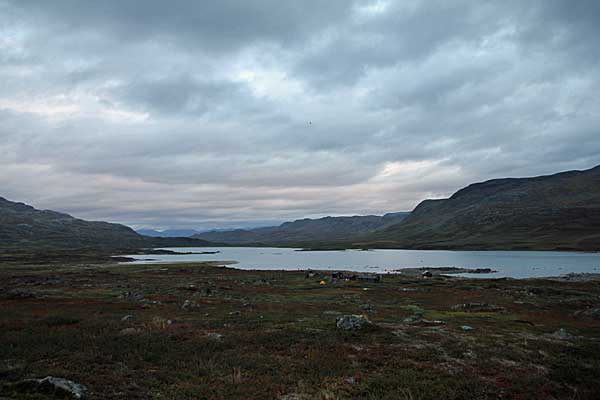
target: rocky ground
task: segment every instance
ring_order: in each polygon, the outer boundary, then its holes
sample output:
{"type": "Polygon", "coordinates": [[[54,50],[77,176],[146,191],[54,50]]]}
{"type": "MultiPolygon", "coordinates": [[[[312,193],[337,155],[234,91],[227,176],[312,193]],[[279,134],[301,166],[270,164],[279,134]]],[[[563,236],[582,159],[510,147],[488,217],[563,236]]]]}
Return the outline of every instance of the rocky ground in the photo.
{"type": "Polygon", "coordinates": [[[29,399],[79,398],[100,399],[455,399],[485,398],[532,399],[600,399],[600,281],[583,277],[557,280],[464,279],[438,275],[385,275],[378,281],[333,279],[330,274],[314,272],[243,271],[206,264],[153,265],[62,264],[40,265],[5,262],[0,267],[0,399],[16,398],[29,399]]]}

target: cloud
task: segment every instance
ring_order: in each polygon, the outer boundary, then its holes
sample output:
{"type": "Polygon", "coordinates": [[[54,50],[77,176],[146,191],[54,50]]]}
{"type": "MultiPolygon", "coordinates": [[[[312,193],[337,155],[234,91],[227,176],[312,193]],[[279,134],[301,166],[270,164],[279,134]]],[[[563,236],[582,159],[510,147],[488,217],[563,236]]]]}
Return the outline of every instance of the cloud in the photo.
{"type": "Polygon", "coordinates": [[[496,177],[533,175],[600,165],[600,52],[594,42],[600,34],[600,6],[594,1],[475,2],[471,1],[326,1],[284,2],[272,0],[203,2],[64,1],[46,2],[0,0],[0,151],[0,184],[3,196],[84,217],[155,228],[237,226],[312,216],[369,213],[409,210],[424,198],[446,196],[468,183],[496,177]]]}

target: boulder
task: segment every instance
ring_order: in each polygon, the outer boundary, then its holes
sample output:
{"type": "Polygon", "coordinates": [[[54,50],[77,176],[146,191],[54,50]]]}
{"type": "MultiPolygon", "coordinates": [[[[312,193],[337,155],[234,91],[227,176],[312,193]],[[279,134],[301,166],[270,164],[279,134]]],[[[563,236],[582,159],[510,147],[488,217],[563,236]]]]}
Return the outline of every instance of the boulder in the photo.
{"type": "Polygon", "coordinates": [[[207,334],[208,339],[215,341],[222,341],[223,337],[223,335],[218,333],[212,332],[207,334]]]}
{"type": "Polygon", "coordinates": [[[568,333],[566,329],[562,328],[560,328],[560,329],[553,333],[551,336],[556,339],[561,340],[572,340],[573,338],[573,336],[569,333],[568,333]]]}
{"type": "Polygon", "coordinates": [[[126,315],[120,319],[122,320],[120,321],[124,322],[128,322],[132,320],[133,319],[133,315],[126,315]]]}
{"type": "Polygon", "coordinates": [[[589,308],[589,309],[578,311],[574,313],[574,316],[580,316],[589,317],[593,318],[600,319],[600,308],[589,308]]]}
{"type": "Polygon", "coordinates": [[[69,394],[74,398],[78,399],[82,399],[86,390],[85,386],[67,379],[63,378],[55,377],[51,376],[47,376],[47,377],[37,380],[37,383],[41,386],[48,387],[58,391],[65,392],[69,394]]]}
{"type": "Polygon", "coordinates": [[[337,329],[346,330],[359,330],[371,324],[367,317],[363,315],[344,315],[336,318],[336,325],[337,329]]]}
{"type": "Polygon", "coordinates": [[[197,303],[193,301],[188,299],[187,301],[186,299],[181,307],[183,310],[190,310],[199,307],[197,303]]]}

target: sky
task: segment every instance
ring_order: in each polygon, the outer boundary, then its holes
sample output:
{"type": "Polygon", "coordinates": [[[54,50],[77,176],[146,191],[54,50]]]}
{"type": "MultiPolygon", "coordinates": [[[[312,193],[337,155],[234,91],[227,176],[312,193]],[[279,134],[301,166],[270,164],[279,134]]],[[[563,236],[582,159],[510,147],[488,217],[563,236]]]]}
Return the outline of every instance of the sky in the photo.
{"type": "Polygon", "coordinates": [[[203,1],[121,0],[0,0],[0,196],[87,219],[124,223],[135,228],[208,228],[264,225],[296,218],[409,211],[424,199],[446,197],[470,183],[500,177],[525,177],[600,165],[600,2],[595,0],[462,1],[238,0],[203,1]]]}

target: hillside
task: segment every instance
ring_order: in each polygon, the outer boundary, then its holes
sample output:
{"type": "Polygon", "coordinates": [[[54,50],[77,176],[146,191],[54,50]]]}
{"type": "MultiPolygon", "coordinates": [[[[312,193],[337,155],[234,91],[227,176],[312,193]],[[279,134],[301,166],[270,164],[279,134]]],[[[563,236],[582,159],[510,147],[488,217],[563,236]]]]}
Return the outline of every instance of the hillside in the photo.
{"type": "Polygon", "coordinates": [[[600,166],[584,171],[570,171],[548,176],[529,178],[496,179],[471,185],[457,192],[448,199],[422,201],[404,221],[372,234],[369,239],[354,245],[363,246],[416,248],[510,249],[533,249],[600,250],[600,166]]]}
{"type": "Polygon", "coordinates": [[[243,245],[256,244],[278,245],[287,244],[300,244],[324,242],[347,242],[396,224],[406,217],[408,213],[399,212],[378,216],[373,215],[365,216],[327,217],[316,219],[303,219],[284,223],[275,227],[264,227],[252,229],[241,229],[229,231],[215,231],[198,234],[192,237],[214,242],[243,245]]]}
{"type": "Polygon", "coordinates": [[[103,249],[135,249],[143,247],[160,246],[197,246],[208,245],[203,241],[186,238],[176,239],[149,238],[139,235],[132,229],[123,225],[105,222],[87,221],[70,216],[70,215],[49,210],[39,210],[23,203],[13,202],[0,197],[0,248],[12,248],[17,249],[35,247],[39,249],[50,248],[73,249],[80,248],[103,249]]]}

